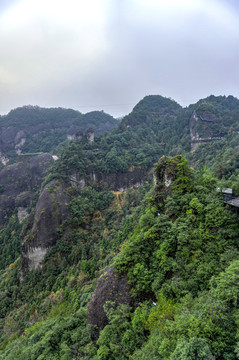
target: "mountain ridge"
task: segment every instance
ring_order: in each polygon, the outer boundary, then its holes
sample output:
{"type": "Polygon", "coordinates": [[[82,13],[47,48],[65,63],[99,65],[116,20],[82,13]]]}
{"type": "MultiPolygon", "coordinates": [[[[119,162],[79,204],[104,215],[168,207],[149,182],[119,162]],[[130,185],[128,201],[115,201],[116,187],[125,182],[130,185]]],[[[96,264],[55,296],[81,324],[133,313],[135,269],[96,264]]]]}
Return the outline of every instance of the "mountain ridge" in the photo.
{"type": "MultiPolygon", "coordinates": [[[[237,217],[224,203],[218,188],[231,188],[235,195],[239,195],[239,167],[238,136],[239,116],[236,97],[210,97],[186,108],[160,96],[148,96],[141,101],[117,128],[108,133],[92,136],[92,130],[83,136],[79,135],[62,148],[58,160],[53,163],[34,198],[29,217],[20,224],[14,211],[0,231],[5,256],[11,263],[5,262],[0,273],[0,313],[1,317],[0,358],[5,360],[78,359],[107,360],[147,359],[149,355],[154,360],[188,360],[192,352],[202,359],[235,360],[238,352],[237,299],[238,290],[230,280],[237,279],[239,255],[237,217]],[[207,140],[192,150],[191,141],[195,135],[207,140]],[[22,240],[21,258],[13,256],[18,239],[22,240]],[[216,133],[223,134],[222,139],[213,141],[216,133]],[[190,122],[194,114],[198,119],[190,127],[190,122]]],[[[0,199],[4,194],[4,187],[0,188],[0,199]]]]}

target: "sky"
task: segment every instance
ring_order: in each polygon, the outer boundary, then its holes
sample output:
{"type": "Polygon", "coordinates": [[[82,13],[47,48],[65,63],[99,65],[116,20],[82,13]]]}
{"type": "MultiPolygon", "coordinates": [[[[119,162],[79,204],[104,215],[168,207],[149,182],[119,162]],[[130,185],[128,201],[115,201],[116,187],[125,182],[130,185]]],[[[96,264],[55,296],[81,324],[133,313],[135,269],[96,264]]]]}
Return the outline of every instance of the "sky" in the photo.
{"type": "Polygon", "coordinates": [[[1,0],[0,5],[0,114],[5,114],[15,107],[26,105],[38,105],[44,107],[63,107],[76,109],[84,113],[95,110],[102,110],[116,117],[128,114],[137,103],[146,95],[156,94],[172,98],[184,107],[209,95],[233,95],[239,98],[239,0],[1,0]]]}

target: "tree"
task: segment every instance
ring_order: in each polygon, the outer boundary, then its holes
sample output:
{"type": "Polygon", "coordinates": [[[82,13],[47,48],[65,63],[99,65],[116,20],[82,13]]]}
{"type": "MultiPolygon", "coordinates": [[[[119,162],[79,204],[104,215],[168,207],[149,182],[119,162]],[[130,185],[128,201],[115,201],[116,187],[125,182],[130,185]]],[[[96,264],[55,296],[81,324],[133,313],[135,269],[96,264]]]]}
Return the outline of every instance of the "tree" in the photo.
{"type": "Polygon", "coordinates": [[[189,339],[180,339],[177,343],[176,349],[175,350],[172,355],[171,354],[170,360],[214,360],[215,358],[212,354],[208,345],[205,339],[197,338],[193,338],[189,339]]]}

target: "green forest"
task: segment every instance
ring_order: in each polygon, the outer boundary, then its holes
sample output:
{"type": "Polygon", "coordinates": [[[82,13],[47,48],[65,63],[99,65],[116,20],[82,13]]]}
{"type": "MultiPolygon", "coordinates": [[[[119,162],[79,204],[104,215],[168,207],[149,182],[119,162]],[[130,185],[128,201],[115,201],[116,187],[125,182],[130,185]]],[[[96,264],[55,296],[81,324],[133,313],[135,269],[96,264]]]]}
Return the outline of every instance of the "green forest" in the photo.
{"type": "MultiPolygon", "coordinates": [[[[151,95],[141,100],[116,128],[95,136],[91,143],[86,135],[66,143],[63,138],[52,145],[59,150],[59,158],[52,166],[42,184],[35,194],[35,199],[40,199],[46,186],[53,199],[56,217],[59,205],[53,196],[61,187],[67,200],[67,215],[56,229],[56,242],[49,246],[39,268],[28,269],[23,267],[23,250],[34,245],[34,225],[36,228],[37,200],[32,202],[28,218],[19,223],[16,210],[6,221],[0,232],[0,359],[9,360],[174,360],[237,360],[239,356],[239,221],[237,207],[225,203],[224,190],[230,188],[234,198],[239,197],[239,100],[232,96],[210,96],[184,109],[172,99],[151,95]],[[208,139],[192,148],[192,133],[208,139]],[[197,114],[197,121],[191,127],[193,114],[197,114]],[[209,137],[221,138],[209,141],[209,137]]],[[[29,138],[25,148],[30,152],[36,152],[38,143],[29,138]]],[[[42,151],[51,151],[46,131],[41,134],[46,146],[42,151]]],[[[24,127],[29,125],[30,117],[25,119],[24,127]]],[[[77,122],[74,111],[71,115],[77,122]]],[[[57,122],[57,118],[51,119],[46,120],[57,122]]]]}
{"type": "Polygon", "coordinates": [[[13,163],[17,161],[17,150],[23,153],[28,153],[47,152],[53,154],[58,155],[62,146],[66,146],[69,142],[69,138],[82,136],[86,133],[88,129],[93,129],[96,134],[107,132],[118,126],[119,121],[103,111],[93,111],[83,114],[76,110],[60,108],[44,108],[37,106],[28,105],[11,110],[7,115],[0,116],[0,148],[1,154],[5,156],[9,161],[9,163],[13,163]]]}

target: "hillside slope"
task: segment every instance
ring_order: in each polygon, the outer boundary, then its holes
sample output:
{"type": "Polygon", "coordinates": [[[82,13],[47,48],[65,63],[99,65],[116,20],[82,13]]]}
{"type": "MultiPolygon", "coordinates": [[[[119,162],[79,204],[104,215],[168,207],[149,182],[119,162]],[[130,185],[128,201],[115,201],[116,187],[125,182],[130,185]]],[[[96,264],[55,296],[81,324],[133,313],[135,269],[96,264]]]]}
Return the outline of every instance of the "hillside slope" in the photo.
{"type": "Polygon", "coordinates": [[[7,115],[0,117],[0,152],[4,163],[8,159],[12,160],[16,159],[16,154],[28,152],[58,152],[57,147],[66,140],[72,140],[86,132],[89,128],[93,128],[96,134],[111,130],[118,126],[118,121],[111,116],[101,111],[95,111],[84,114],[71,109],[57,108],[43,108],[36,106],[25,106],[10,111],[7,115]]]}
{"type": "Polygon", "coordinates": [[[119,127],[111,132],[98,135],[91,141],[87,134],[72,141],[61,151],[59,158],[50,169],[28,218],[20,224],[13,214],[1,232],[4,246],[11,241],[22,254],[12,263],[5,263],[0,274],[0,325],[1,329],[0,346],[0,359],[12,360],[75,359],[151,359],[174,360],[197,359],[238,359],[237,289],[239,252],[237,215],[224,204],[222,195],[216,188],[232,187],[235,193],[239,190],[238,183],[237,150],[239,136],[237,132],[238,120],[238,100],[232,97],[210,97],[183,109],[172,100],[157,96],[147,96],[122,121],[119,127]],[[200,115],[207,124],[195,131],[203,131],[201,136],[210,137],[212,123],[223,139],[212,139],[191,150],[190,118],[196,113],[200,123],[200,115]],[[209,165],[216,173],[219,155],[226,164],[217,179],[205,165],[209,165]],[[182,153],[187,156],[196,169],[192,168],[182,153]]]}

